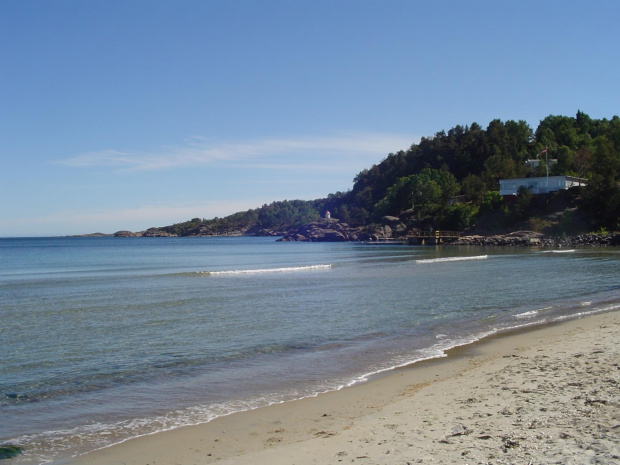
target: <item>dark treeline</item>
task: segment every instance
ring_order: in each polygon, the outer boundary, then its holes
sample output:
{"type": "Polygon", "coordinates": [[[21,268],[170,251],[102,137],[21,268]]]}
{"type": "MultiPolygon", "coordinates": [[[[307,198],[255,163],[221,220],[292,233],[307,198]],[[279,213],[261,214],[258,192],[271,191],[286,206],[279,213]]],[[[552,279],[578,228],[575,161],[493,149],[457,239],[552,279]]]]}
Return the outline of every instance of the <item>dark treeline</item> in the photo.
{"type": "Polygon", "coordinates": [[[295,200],[291,201],[277,201],[259,208],[233,214],[223,218],[205,219],[195,218],[187,222],[175,224],[160,229],[173,234],[182,235],[226,235],[240,233],[247,233],[264,234],[268,232],[277,233],[282,233],[320,218],[320,212],[323,204],[321,200],[309,201],[295,200]]]}
{"type": "Polygon", "coordinates": [[[353,226],[363,226],[379,221],[385,215],[398,216],[407,211],[419,221],[435,227],[463,230],[471,226],[484,215],[493,213],[506,223],[522,219],[532,198],[527,192],[521,192],[520,200],[513,205],[504,205],[498,193],[500,179],[538,176],[553,175],[569,175],[587,179],[587,186],[579,192],[581,213],[588,219],[583,227],[598,229],[617,229],[620,212],[620,118],[593,119],[579,110],[576,117],[548,115],[534,131],[525,121],[491,121],[485,130],[477,123],[436,133],[433,137],[423,138],[407,150],[389,154],[382,162],[357,174],[351,191],[330,194],[327,198],[310,201],[280,201],[221,219],[205,220],[195,219],[189,222],[164,228],[178,234],[195,234],[201,227],[204,233],[222,234],[245,229],[285,231],[323,216],[328,209],[334,217],[353,226]],[[538,166],[533,168],[525,162],[537,158],[538,166]]]}

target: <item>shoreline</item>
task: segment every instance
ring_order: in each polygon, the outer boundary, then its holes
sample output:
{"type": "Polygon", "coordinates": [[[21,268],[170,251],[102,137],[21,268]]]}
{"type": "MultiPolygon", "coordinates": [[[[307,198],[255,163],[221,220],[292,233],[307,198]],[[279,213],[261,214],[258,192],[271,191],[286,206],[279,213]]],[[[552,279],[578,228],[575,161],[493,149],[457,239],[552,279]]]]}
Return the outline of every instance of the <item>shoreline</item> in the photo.
{"type": "Polygon", "coordinates": [[[316,396],[232,414],[201,425],[189,426],[133,439],[71,459],[51,463],[77,465],[164,464],[253,463],[266,465],[344,462],[373,463],[456,463],[466,459],[470,463],[556,463],[584,463],[596,459],[598,463],[616,463],[620,458],[620,405],[616,399],[620,378],[619,361],[620,311],[614,311],[570,320],[515,329],[446,351],[446,357],[419,362],[378,375],[366,382],[316,396]]]}
{"type": "MultiPolygon", "coordinates": [[[[464,234],[454,241],[450,240],[440,243],[430,242],[426,245],[445,245],[491,247],[522,247],[545,248],[579,248],[612,247],[620,246],[620,234],[614,232],[602,234],[585,232],[562,236],[527,230],[516,230],[502,233],[494,231],[472,233],[464,234]]],[[[247,234],[241,231],[225,234],[203,234],[181,235],[159,231],[159,228],[151,228],[144,231],[135,232],[127,231],[119,231],[115,233],[95,233],[61,236],[66,238],[133,237],[139,238],[143,237],[154,238],[171,237],[175,238],[190,237],[280,237],[277,242],[285,241],[320,242],[348,242],[375,245],[381,244],[404,245],[423,245],[414,240],[414,236],[391,237],[368,239],[359,238],[354,240],[345,235],[337,240],[325,237],[325,231],[310,239],[298,234],[296,238],[290,233],[270,231],[266,234],[247,234]]],[[[349,232],[349,236],[353,237],[353,233],[349,232]]]]}

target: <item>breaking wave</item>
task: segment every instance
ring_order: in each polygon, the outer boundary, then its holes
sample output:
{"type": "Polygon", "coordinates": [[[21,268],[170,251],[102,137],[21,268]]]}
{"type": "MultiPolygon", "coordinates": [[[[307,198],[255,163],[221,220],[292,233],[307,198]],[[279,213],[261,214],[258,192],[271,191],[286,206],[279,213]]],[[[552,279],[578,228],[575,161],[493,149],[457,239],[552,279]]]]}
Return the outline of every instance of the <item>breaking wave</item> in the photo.
{"type": "Polygon", "coordinates": [[[232,275],[253,274],[287,272],[307,271],[316,270],[322,270],[331,269],[332,265],[330,264],[322,264],[318,265],[314,265],[294,267],[273,268],[267,269],[257,269],[235,270],[213,271],[199,271],[196,273],[210,276],[232,275]]]}
{"type": "Polygon", "coordinates": [[[487,259],[489,255],[478,255],[480,256],[458,257],[450,257],[430,259],[424,259],[416,260],[416,262],[421,264],[426,263],[431,263],[452,262],[459,261],[480,260],[487,259]]]}
{"type": "Polygon", "coordinates": [[[576,249],[558,249],[556,250],[550,250],[542,251],[542,253],[572,253],[576,252],[576,249]]]}

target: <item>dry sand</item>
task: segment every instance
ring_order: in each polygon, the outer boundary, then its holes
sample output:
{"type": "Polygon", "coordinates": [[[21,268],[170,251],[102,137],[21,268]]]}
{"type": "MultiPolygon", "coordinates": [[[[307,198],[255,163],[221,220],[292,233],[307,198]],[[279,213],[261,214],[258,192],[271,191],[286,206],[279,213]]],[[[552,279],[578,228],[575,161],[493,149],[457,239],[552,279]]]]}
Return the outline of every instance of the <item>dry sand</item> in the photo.
{"type": "Polygon", "coordinates": [[[415,365],[361,385],[307,399],[228,416],[209,423],[136,439],[74,459],[73,464],[105,465],[242,464],[287,465],[352,463],[365,465],[378,464],[620,464],[620,311],[491,338],[450,352],[447,358],[415,365]]]}

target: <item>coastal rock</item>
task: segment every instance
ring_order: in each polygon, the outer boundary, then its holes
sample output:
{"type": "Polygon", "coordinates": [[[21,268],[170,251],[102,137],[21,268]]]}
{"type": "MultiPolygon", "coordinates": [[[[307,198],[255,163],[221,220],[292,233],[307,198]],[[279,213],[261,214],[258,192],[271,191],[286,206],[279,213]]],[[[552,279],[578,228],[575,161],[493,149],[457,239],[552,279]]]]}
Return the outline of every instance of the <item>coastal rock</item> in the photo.
{"type": "Polygon", "coordinates": [[[381,218],[381,223],[384,227],[389,229],[389,235],[386,234],[386,237],[390,237],[394,238],[406,236],[408,230],[407,226],[403,223],[399,217],[389,216],[385,216],[381,218]]]}
{"type": "Polygon", "coordinates": [[[272,230],[268,229],[260,228],[258,229],[251,229],[246,231],[244,235],[255,236],[266,237],[281,236],[282,234],[277,231],[272,230]]]}
{"type": "Polygon", "coordinates": [[[319,221],[310,223],[302,226],[296,230],[290,232],[277,241],[293,241],[316,242],[335,242],[358,241],[359,237],[356,230],[351,228],[345,223],[341,223],[335,219],[326,219],[319,221]]]}
{"type": "Polygon", "coordinates": [[[615,246],[620,245],[620,234],[604,235],[606,234],[584,234],[573,236],[546,236],[541,233],[530,231],[517,231],[509,234],[485,236],[479,235],[462,236],[455,244],[456,245],[492,246],[515,247],[567,248],[582,247],[587,246],[596,247],[615,246]]]}
{"type": "Polygon", "coordinates": [[[143,237],[172,237],[177,236],[161,229],[157,228],[149,228],[149,229],[139,234],[143,237]]]}
{"type": "Polygon", "coordinates": [[[449,437],[459,436],[471,434],[472,430],[463,425],[459,424],[458,424],[452,428],[449,433],[448,436],[449,437]]]}
{"type": "Polygon", "coordinates": [[[133,232],[124,230],[122,231],[118,231],[113,234],[114,237],[138,237],[139,235],[133,232]]]}
{"type": "Polygon", "coordinates": [[[118,231],[112,235],[115,237],[176,237],[176,235],[168,232],[159,228],[149,228],[148,230],[139,232],[124,231],[118,231]]]}
{"type": "Polygon", "coordinates": [[[109,234],[98,232],[94,233],[84,234],[75,235],[71,235],[66,237],[81,237],[85,238],[92,237],[112,237],[112,234],[109,234]]]}

